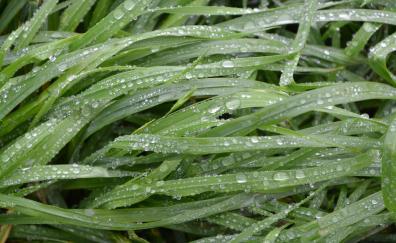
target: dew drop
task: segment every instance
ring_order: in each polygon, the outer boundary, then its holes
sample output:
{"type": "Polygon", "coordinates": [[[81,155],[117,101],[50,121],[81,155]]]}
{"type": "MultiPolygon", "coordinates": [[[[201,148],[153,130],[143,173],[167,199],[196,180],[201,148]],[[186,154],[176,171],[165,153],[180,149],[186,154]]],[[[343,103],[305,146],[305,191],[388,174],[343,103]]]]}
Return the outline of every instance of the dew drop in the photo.
{"type": "Polygon", "coordinates": [[[230,68],[234,67],[234,62],[229,60],[225,60],[227,61],[223,61],[222,66],[226,68],[230,68]]]}
{"type": "Polygon", "coordinates": [[[124,12],[119,9],[115,9],[113,13],[114,18],[118,20],[120,19],[124,16],[124,12]]]}
{"type": "Polygon", "coordinates": [[[126,0],[124,3],[124,7],[126,10],[130,10],[135,6],[135,2],[132,0],[126,0]]]}
{"type": "Polygon", "coordinates": [[[237,183],[246,183],[247,181],[247,180],[246,176],[242,174],[238,174],[237,176],[236,174],[236,179],[237,183]]]}
{"type": "Polygon", "coordinates": [[[190,73],[186,73],[188,74],[185,74],[185,77],[186,79],[190,79],[194,76],[190,73]]]}
{"type": "Polygon", "coordinates": [[[369,119],[370,118],[368,114],[366,113],[364,113],[360,115],[363,119],[369,119]]]}
{"type": "Polygon", "coordinates": [[[95,211],[92,209],[85,209],[84,211],[85,215],[90,216],[94,216],[95,215],[95,211]]]}
{"type": "Polygon", "coordinates": [[[296,177],[297,179],[301,179],[305,177],[305,174],[303,170],[297,170],[296,173],[296,177]]]}
{"type": "Polygon", "coordinates": [[[274,180],[281,181],[283,181],[289,179],[289,177],[287,173],[285,172],[276,172],[274,175],[274,180]]]}
{"type": "Polygon", "coordinates": [[[369,32],[373,31],[374,29],[371,24],[364,24],[363,27],[364,31],[369,32]]]}
{"type": "Polygon", "coordinates": [[[219,111],[221,107],[219,106],[214,106],[210,108],[209,107],[208,112],[212,114],[218,112],[219,111]]]}

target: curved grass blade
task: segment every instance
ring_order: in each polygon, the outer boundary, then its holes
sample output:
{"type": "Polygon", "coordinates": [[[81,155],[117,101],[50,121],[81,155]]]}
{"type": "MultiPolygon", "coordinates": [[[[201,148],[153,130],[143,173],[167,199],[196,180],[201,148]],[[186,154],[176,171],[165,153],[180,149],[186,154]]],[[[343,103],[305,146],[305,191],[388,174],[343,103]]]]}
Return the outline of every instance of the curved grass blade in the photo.
{"type": "Polygon", "coordinates": [[[144,9],[149,6],[150,0],[126,0],[103,18],[91,28],[76,41],[71,45],[71,49],[76,50],[91,44],[102,42],[106,41],[134,19],[143,13],[144,9]]]}
{"type": "Polygon", "coordinates": [[[29,44],[33,39],[37,33],[39,29],[47,17],[55,7],[58,1],[59,0],[45,0],[41,7],[40,7],[31,19],[23,25],[21,34],[19,36],[15,43],[15,48],[16,50],[20,50],[25,47],[29,45],[29,44]]]}
{"type": "Polygon", "coordinates": [[[351,56],[355,56],[359,54],[364,48],[370,38],[381,26],[381,24],[367,22],[363,24],[350,42],[348,42],[347,46],[344,51],[345,51],[346,55],[351,56]]]}
{"type": "Polygon", "coordinates": [[[153,151],[159,153],[172,153],[195,154],[204,154],[217,153],[236,152],[253,151],[277,148],[312,147],[331,147],[335,146],[355,148],[357,149],[378,148],[382,144],[373,139],[352,137],[336,135],[328,135],[324,136],[318,135],[313,135],[300,137],[294,136],[277,136],[255,137],[217,137],[203,138],[181,137],[170,137],[145,134],[140,135],[134,135],[119,137],[110,144],[110,148],[114,148],[123,149],[128,151],[137,150],[153,151]]]}
{"type": "Polygon", "coordinates": [[[396,50],[396,33],[393,34],[387,37],[371,49],[369,55],[369,63],[371,67],[374,71],[388,82],[394,86],[396,85],[396,78],[388,68],[386,63],[388,55],[393,51],[396,50]]]}
{"type": "Polygon", "coordinates": [[[299,22],[299,26],[298,31],[294,40],[289,50],[289,52],[294,54],[286,63],[281,75],[279,83],[282,87],[294,83],[293,74],[294,70],[298,63],[300,58],[300,53],[302,49],[303,49],[310,32],[311,24],[314,15],[318,4],[318,0],[306,0],[303,7],[304,11],[301,16],[301,21],[299,22]]]}
{"type": "Polygon", "coordinates": [[[382,183],[382,192],[385,204],[388,210],[392,212],[396,211],[396,202],[394,196],[396,192],[395,184],[394,180],[396,171],[394,163],[395,158],[396,154],[396,144],[395,140],[396,130],[396,119],[393,119],[390,124],[387,132],[384,139],[383,152],[381,173],[382,183]]]}
{"type": "Polygon", "coordinates": [[[81,21],[96,1],[97,0],[86,0],[82,1],[72,1],[72,2],[62,14],[60,22],[59,30],[66,31],[74,31],[77,27],[81,21]]]}
{"type": "Polygon", "coordinates": [[[328,214],[316,220],[289,230],[282,231],[279,237],[279,240],[292,240],[298,238],[306,241],[313,240],[311,238],[319,235],[324,237],[329,235],[330,233],[335,232],[355,223],[365,219],[369,215],[374,215],[382,211],[385,207],[382,199],[381,192],[377,192],[362,199],[343,208],[328,214]]]}
{"type": "Polygon", "coordinates": [[[101,19],[106,16],[106,14],[110,7],[112,2],[111,0],[97,0],[97,2],[95,5],[94,10],[92,14],[91,19],[89,23],[89,27],[91,27],[93,26],[101,20],[99,19],[101,19]]]}
{"type": "Polygon", "coordinates": [[[365,167],[370,164],[376,155],[371,152],[356,156],[346,161],[333,163],[320,168],[310,168],[295,170],[253,172],[233,174],[229,174],[214,176],[197,177],[175,180],[159,181],[155,184],[150,186],[150,190],[147,190],[147,187],[123,187],[118,190],[110,197],[108,195],[96,199],[91,206],[95,207],[99,206],[109,208],[116,206],[124,206],[124,202],[128,202],[128,198],[132,198],[143,195],[152,195],[156,193],[172,196],[179,197],[194,195],[208,191],[223,192],[231,192],[248,189],[261,192],[275,190],[284,187],[300,185],[321,181],[344,176],[351,172],[365,167]],[[111,203],[115,200],[115,204],[111,203]],[[128,194],[123,193],[128,191],[128,194]]]}
{"type": "Polygon", "coordinates": [[[316,194],[324,189],[324,186],[323,186],[317,190],[304,199],[288,208],[276,214],[270,216],[261,221],[258,222],[250,226],[245,229],[239,234],[234,238],[232,239],[231,243],[235,243],[244,242],[250,238],[250,237],[259,232],[267,228],[271,225],[284,218],[292,211],[298,208],[305,203],[312,199],[316,194]]]}
{"type": "Polygon", "coordinates": [[[96,167],[84,166],[75,164],[73,165],[60,165],[40,166],[26,167],[15,171],[15,172],[9,177],[13,179],[7,179],[0,181],[0,187],[4,187],[39,181],[47,180],[68,179],[83,178],[106,177],[115,177],[132,176],[136,176],[139,174],[119,171],[110,171],[100,167],[96,167]]]}
{"type": "MultiPolygon", "coordinates": [[[[254,33],[261,30],[265,30],[272,27],[290,24],[294,24],[299,22],[301,11],[302,13],[302,7],[292,7],[292,5],[288,5],[287,7],[275,9],[267,12],[247,15],[217,24],[219,26],[235,30],[254,33]]],[[[349,21],[354,21],[371,22],[394,25],[393,18],[394,20],[396,14],[391,11],[381,11],[369,9],[331,9],[327,10],[317,10],[313,20],[315,22],[349,21]]]]}
{"type": "MultiPolygon", "coordinates": [[[[40,203],[31,200],[0,194],[0,203],[5,206],[12,207],[21,213],[33,216],[41,215],[43,222],[61,224],[66,224],[85,227],[101,229],[122,230],[132,230],[145,229],[169,225],[177,224],[193,220],[199,218],[206,217],[223,212],[233,210],[241,207],[245,207],[262,201],[267,199],[264,197],[254,197],[253,194],[238,194],[234,196],[217,201],[213,201],[209,204],[196,206],[192,208],[188,208],[181,211],[172,209],[169,216],[163,217],[153,216],[159,220],[144,222],[148,220],[144,216],[148,215],[150,211],[154,212],[158,215],[163,215],[164,208],[157,208],[162,210],[152,210],[156,208],[149,208],[143,211],[146,213],[137,212],[129,218],[125,219],[125,214],[129,210],[124,210],[116,211],[88,209],[77,210],[65,209],[40,203]]],[[[12,223],[23,223],[29,221],[22,217],[22,221],[15,221],[12,223]]],[[[11,222],[4,214],[0,221],[4,219],[11,222]]]]}
{"type": "Polygon", "coordinates": [[[387,85],[369,82],[356,82],[350,83],[338,84],[331,86],[309,91],[289,98],[261,110],[255,113],[235,119],[211,130],[207,132],[204,136],[213,136],[228,135],[243,131],[252,131],[255,127],[266,124],[274,124],[285,119],[291,118],[317,108],[333,105],[369,99],[394,99],[396,94],[396,90],[387,85]]]}

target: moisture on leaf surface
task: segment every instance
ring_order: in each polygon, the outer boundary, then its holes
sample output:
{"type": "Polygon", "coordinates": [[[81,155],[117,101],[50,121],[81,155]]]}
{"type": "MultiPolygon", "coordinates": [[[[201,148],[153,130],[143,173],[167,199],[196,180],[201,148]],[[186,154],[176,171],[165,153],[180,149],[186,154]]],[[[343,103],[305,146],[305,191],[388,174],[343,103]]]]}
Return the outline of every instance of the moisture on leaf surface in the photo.
{"type": "Polygon", "coordinates": [[[201,242],[395,242],[396,197],[396,2],[388,0],[21,0],[0,0],[0,242],[201,242]]]}

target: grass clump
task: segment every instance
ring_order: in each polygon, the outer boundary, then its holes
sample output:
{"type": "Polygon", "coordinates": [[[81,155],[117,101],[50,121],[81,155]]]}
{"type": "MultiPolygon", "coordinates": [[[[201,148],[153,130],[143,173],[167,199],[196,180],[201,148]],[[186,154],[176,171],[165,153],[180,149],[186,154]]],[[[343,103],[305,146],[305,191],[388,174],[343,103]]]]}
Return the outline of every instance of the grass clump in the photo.
{"type": "Polygon", "coordinates": [[[389,242],[395,240],[394,215],[396,208],[396,84],[394,51],[396,47],[396,5],[393,1],[367,0],[322,1],[316,0],[279,1],[169,0],[42,0],[0,0],[0,237],[0,242],[280,242],[389,242]]]}

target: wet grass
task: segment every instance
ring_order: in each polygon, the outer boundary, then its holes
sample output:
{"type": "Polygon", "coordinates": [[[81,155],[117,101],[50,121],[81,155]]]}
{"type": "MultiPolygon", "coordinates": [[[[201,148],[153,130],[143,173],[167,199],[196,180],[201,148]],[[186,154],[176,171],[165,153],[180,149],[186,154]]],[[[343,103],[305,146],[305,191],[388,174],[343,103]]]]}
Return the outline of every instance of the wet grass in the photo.
{"type": "Polygon", "coordinates": [[[114,1],[110,0],[56,1],[0,0],[0,208],[0,242],[280,242],[392,242],[396,237],[393,224],[396,207],[396,101],[395,55],[396,45],[396,3],[381,0],[305,1],[132,0],[114,1]]]}

